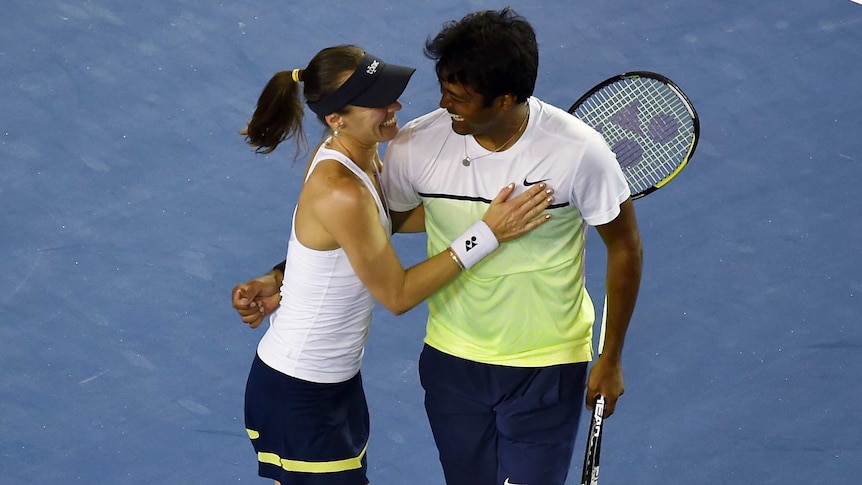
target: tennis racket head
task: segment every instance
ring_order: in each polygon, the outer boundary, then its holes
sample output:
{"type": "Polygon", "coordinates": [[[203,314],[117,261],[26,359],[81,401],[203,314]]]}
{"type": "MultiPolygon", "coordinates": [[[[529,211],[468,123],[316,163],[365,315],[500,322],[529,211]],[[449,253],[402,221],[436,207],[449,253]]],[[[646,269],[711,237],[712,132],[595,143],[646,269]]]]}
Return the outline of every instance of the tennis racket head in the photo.
{"type": "Polygon", "coordinates": [[[646,71],[633,71],[610,78],[597,85],[575,102],[568,111],[599,132],[614,152],[628,182],[633,200],[642,197],[662,187],[675,177],[686,167],[696,148],[699,136],[699,118],[691,102],[679,87],[664,75],[646,71]]]}
{"type": "Polygon", "coordinates": [[[605,396],[599,395],[595,401],[588,433],[587,443],[582,471],[581,485],[598,485],[599,467],[605,403],[605,396]]]}

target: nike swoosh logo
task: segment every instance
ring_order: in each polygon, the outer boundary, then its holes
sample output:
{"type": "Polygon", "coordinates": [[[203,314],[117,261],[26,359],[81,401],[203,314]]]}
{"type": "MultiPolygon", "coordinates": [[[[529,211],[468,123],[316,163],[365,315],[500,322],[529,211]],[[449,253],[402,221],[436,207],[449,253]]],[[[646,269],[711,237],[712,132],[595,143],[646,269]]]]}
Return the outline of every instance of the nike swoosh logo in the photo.
{"type": "MultiPolygon", "coordinates": [[[[523,182],[523,185],[527,187],[540,183],[545,182],[549,179],[543,179],[536,181],[529,182],[531,181],[529,181],[525,178],[523,182]]],[[[504,483],[504,485],[520,485],[518,484],[508,484],[504,483]]]]}
{"type": "MultiPolygon", "coordinates": [[[[524,484],[518,484],[510,482],[509,478],[506,478],[503,485],[526,485],[524,484]]],[[[537,183],[539,182],[534,182],[534,184],[537,183]]]]}

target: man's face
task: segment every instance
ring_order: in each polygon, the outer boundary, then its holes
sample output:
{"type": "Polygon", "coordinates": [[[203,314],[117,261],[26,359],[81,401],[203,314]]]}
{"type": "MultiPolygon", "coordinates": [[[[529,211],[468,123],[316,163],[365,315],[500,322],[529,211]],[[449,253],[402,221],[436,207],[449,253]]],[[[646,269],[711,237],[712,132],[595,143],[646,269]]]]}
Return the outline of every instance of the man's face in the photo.
{"type": "Polygon", "coordinates": [[[502,123],[499,110],[495,107],[496,103],[492,102],[490,106],[485,106],[485,101],[482,95],[476,92],[468,86],[458,83],[452,83],[440,80],[441,97],[440,106],[448,111],[452,120],[452,130],[461,135],[480,135],[489,133],[502,123]]]}

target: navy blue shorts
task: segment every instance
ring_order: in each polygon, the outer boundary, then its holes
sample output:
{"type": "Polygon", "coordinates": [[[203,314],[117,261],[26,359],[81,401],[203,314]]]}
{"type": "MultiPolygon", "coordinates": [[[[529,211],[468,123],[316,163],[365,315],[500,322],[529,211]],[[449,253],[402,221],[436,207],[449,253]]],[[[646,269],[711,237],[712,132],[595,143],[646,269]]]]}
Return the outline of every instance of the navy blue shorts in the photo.
{"type": "Polygon", "coordinates": [[[329,384],[313,383],[285,375],[269,367],[256,356],[250,371],[245,392],[245,425],[258,458],[260,476],[278,481],[283,485],[364,485],[368,483],[367,475],[366,452],[369,433],[369,416],[360,374],[343,383],[329,384]]]}
{"type": "Polygon", "coordinates": [[[522,368],[484,364],[458,358],[441,352],[426,345],[421,353],[419,365],[420,380],[425,392],[425,406],[445,476],[447,485],[501,485],[505,483],[539,485],[564,485],[571,462],[580,413],[583,406],[587,363],[566,364],[540,368],[522,368]]]}

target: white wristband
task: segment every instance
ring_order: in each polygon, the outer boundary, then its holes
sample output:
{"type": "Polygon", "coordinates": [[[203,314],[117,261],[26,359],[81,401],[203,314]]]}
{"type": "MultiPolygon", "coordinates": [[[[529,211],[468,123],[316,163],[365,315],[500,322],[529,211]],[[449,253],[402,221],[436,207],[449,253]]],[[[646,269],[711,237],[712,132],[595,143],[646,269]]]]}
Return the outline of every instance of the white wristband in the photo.
{"type": "Polygon", "coordinates": [[[465,269],[469,269],[483,258],[493,252],[500,245],[490,227],[484,221],[479,220],[460,236],[453,241],[450,247],[457,256],[465,269]]]}

